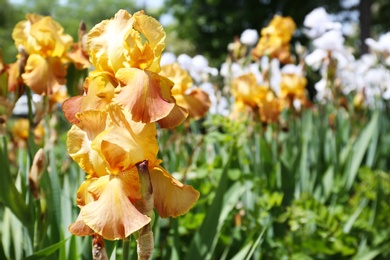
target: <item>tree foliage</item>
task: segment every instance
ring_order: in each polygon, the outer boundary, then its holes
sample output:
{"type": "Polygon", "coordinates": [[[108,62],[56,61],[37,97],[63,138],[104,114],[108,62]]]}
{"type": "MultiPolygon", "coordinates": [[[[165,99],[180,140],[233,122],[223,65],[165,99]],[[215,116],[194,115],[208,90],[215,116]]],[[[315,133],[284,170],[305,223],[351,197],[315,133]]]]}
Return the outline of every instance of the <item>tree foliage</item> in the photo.
{"type": "MultiPolygon", "coordinates": [[[[338,14],[338,18],[346,21],[350,19],[350,15],[352,11],[358,12],[358,5],[347,6],[343,4],[338,0],[316,0],[312,1],[298,0],[291,1],[285,0],[248,0],[244,1],[240,0],[165,0],[165,11],[173,15],[177,22],[172,26],[171,30],[177,34],[178,39],[185,39],[193,44],[195,47],[194,53],[201,53],[207,56],[217,64],[225,59],[227,45],[233,41],[233,36],[239,36],[246,29],[256,29],[260,31],[262,27],[266,26],[275,14],[292,17],[296,23],[298,28],[302,27],[305,16],[315,8],[323,5],[329,13],[338,14]]],[[[388,18],[390,7],[390,2],[383,0],[362,0],[362,2],[367,2],[371,6],[373,19],[369,20],[371,24],[365,25],[375,30],[375,32],[386,32],[390,27],[390,21],[388,18]]],[[[293,38],[304,44],[307,42],[303,34],[297,32],[293,38]]]]}
{"type": "Polygon", "coordinates": [[[275,14],[280,14],[284,16],[292,16],[298,26],[302,24],[304,17],[313,9],[321,5],[325,5],[334,10],[339,9],[338,0],[326,1],[321,0],[313,1],[297,0],[293,1],[275,0],[249,0],[245,1],[237,0],[166,0],[165,11],[172,14],[175,18],[177,22],[172,30],[177,32],[179,38],[186,39],[194,43],[196,47],[196,52],[201,53],[219,62],[224,59],[224,55],[228,44],[233,41],[233,36],[239,36],[246,29],[255,29],[259,30],[269,22],[275,14]]]}

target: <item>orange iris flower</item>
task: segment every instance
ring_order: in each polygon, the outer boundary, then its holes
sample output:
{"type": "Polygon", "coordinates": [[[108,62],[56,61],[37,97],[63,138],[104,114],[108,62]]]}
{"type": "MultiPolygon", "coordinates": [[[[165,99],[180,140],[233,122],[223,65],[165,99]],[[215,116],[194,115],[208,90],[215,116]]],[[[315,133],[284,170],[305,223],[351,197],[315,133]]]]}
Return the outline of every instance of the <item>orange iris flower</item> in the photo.
{"type": "Polygon", "coordinates": [[[108,97],[130,111],[132,120],[145,123],[158,122],[163,128],[172,128],[182,123],[188,115],[187,111],[177,105],[175,99],[171,93],[173,82],[159,74],[160,70],[160,61],[162,52],[165,47],[165,32],[160,23],[152,17],[145,15],[143,11],[139,11],[132,16],[126,10],[119,10],[113,19],[103,21],[95,26],[88,34],[86,43],[92,65],[96,68],[97,73],[93,75],[93,79],[87,79],[87,85],[88,91],[84,97],[75,97],[68,100],[64,106],[64,111],[69,121],[76,123],[75,113],[83,111],[83,107],[96,108],[92,106],[99,104],[102,97],[98,93],[104,92],[104,102],[108,102],[108,97]],[[104,90],[101,82],[109,82],[111,86],[105,85],[104,90]],[[95,100],[91,106],[91,99],[95,100]]]}
{"type": "Polygon", "coordinates": [[[44,17],[36,14],[28,14],[26,17],[27,19],[16,24],[12,34],[15,43],[18,48],[21,46],[28,55],[27,61],[24,68],[24,72],[21,76],[25,84],[31,88],[36,94],[51,94],[56,92],[66,81],[66,74],[67,52],[71,46],[73,41],[72,37],[68,34],[64,34],[63,29],[58,23],[48,16],[44,17]]]}
{"type": "Polygon", "coordinates": [[[174,86],[171,91],[173,96],[176,100],[176,102],[179,106],[184,108],[188,110],[190,117],[197,119],[204,117],[209,109],[211,105],[209,95],[198,87],[192,88],[194,83],[189,73],[182,68],[180,66],[178,63],[173,63],[163,66],[160,74],[168,78],[174,82],[174,86]]]}
{"type": "Polygon", "coordinates": [[[145,124],[131,119],[131,114],[117,104],[111,102],[104,110],[100,109],[88,110],[77,114],[78,123],[72,126],[68,134],[67,145],[69,154],[87,174],[87,179],[78,189],[77,204],[81,209],[78,219],[68,228],[74,235],[90,235],[93,231],[110,240],[123,239],[144,226],[150,222],[150,218],[140,213],[136,207],[137,201],[141,199],[139,178],[136,164],[148,159],[150,176],[153,189],[154,206],[161,217],[166,217],[170,216],[177,217],[187,212],[199,198],[199,193],[190,186],[181,183],[175,179],[163,168],[159,165],[161,161],[156,158],[158,151],[158,146],[156,138],[156,125],[152,123],[145,124]]]}

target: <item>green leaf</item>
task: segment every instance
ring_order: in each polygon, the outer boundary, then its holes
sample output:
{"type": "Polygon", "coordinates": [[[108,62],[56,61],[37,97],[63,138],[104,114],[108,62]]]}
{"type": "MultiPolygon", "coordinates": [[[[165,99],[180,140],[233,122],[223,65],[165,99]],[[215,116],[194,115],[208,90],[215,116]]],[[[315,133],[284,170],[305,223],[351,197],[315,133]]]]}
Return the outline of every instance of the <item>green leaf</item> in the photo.
{"type": "Polygon", "coordinates": [[[227,163],[224,168],[222,174],[216,193],[215,197],[211,205],[206,214],[205,220],[199,230],[195,234],[188,252],[185,259],[211,259],[222,227],[229,214],[236,204],[238,200],[247,187],[236,181],[230,188],[228,185],[228,171],[230,163],[227,163]]]}
{"type": "Polygon", "coordinates": [[[250,250],[248,254],[247,254],[245,259],[247,260],[251,259],[251,258],[253,255],[261,240],[261,239],[263,236],[266,229],[264,228],[262,232],[259,235],[257,239],[253,242],[250,250]]]}
{"type": "Polygon", "coordinates": [[[27,260],[31,260],[42,259],[47,257],[51,255],[55,252],[59,250],[66,242],[70,237],[68,237],[68,238],[61,241],[44,249],[37,252],[32,255],[31,255],[24,259],[27,260]]]}
{"type": "Polygon", "coordinates": [[[368,200],[367,199],[363,199],[363,200],[353,214],[352,214],[347,222],[344,227],[343,230],[345,233],[349,233],[352,228],[352,227],[356,220],[359,216],[363,210],[367,205],[368,204],[368,200]]]}
{"type": "Polygon", "coordinates": [[[0,200],[5,206],[9,208],[12,212],[25,226],[32,227],[32,219],[27,206],[21,194],[19,193],[11,176],[10,167],[8,159],[8,155],[6,138],[4,136],[2,142],[0,146],[0,163],[2,170],[2,177],[0,183],[0,200]]]}
{"type": "Polygon", "coordinates": [[[352,186],[356,177],[358,170],[361,166],[362,161],[365,154],[369,146],[371,140],[374,134],[378,124],[378,113],[375,113],[369,123],[361,133],[358,137],[353,145],[353,148],[349,157],[347,167],[345,174],[346,181],[345,184],[348,191],[352,186]]]}

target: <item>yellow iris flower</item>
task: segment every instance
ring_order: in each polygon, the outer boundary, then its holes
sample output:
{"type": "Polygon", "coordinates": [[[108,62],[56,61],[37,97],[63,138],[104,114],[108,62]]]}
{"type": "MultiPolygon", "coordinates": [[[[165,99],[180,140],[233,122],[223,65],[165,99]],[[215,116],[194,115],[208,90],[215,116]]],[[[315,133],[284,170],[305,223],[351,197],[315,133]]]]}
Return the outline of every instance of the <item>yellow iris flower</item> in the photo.
{"type": "Polygon", "coordinates": [[[68,228],[74,235],[90,235],[92,231],[110,240],[123,239],[144,226],[150,222],[150,218],[140,213],[136,208],[137,200],[141,199],[140,184],[136,164],[148,159],[150,176],[153,189],[154,206],[161,217],[171,216],[176,217],[187,212],[199,198],[199,193],[190,186],[183,184],[176,180],[163,168],[158,165],[162,162],[156,158],[158,151],[158,146],[156,138],[156,126],[152,123],[145,124],[140,122],[136,122],[131,119],[131,114],[117,104],[111,103],[104,110],[98,109],[88,110],[76,115],[78,123],[72,126],[68,134],[67,145],[69,154],[88,175],[86,181],[79,187],[77,204],[81,209],[78,219],[68,228]]]}
{"type": "Polygon", "coordinates": [[[87,37],[87,47],[92,65],[96,68],[97,74],[92,75],[93,79],[88,79],[88,91],[85,97],[78,97],[68,100],[69,104],[64,104],[64,112],[70,122],[76,122],[75,113],[83,111],[85,106],[92,108],[98,108],[100,104],[109,102],[109,98],[118,103],[130,111],[132,120],[145,123],[158,122],[163,128],[172,128],[183,122],[188,114],[186,110],[178,106],[171,92],[173,82],[159,74],[161,69],[160,65],[161,55],[165,45],[165,31],[159,22],[150,16],[145,15],[143,11],[139,11],[132,16],[126,10],[119,10],[113,19],[103,21],[92,28],[87,37]],[[102,82],[109,82],[110,86],[104,85],[109,88],[102,89],[102,82]],[[108,95],[103,95],[104,101],[100,100],[102,91],[108,95]]]}
{"type": "Polygon", "coordinates": [[[163,66],[160,74],[168,78],[174,82],[174,86],[171,91],[174,98],[179,106],[184,108],[188,110],[190,117],[197,119],[204,117],[209,109],[211,104],[210,99],[207,93],[197,87],[193,88],[194,83],[189,73],[182,68],[180,66],[178,63],[174,63],[163,66]]]}
{"type": "Polygon", "coordinates": [[[290,59],[290,50],[289,43],[296,28],[296,25],[291,17],[283,17],[276,14],[271,21],[269,25],[261,30],[261,37],[257,45],[252,51],[252,56],[257,59],[264,55],[279,59],[282,62],[288,62],[290,59]]]}
{"type": "Polygon", "coordinates": [[[306,77],[294,74],[287,74],[283,73],[282,75],[282,79],[280,85],[280,92],[279,97],[286,100],[290,107],[291,106],[293,100],[298,100],[303,104],[304,104],[308,103],[306,91],[307,80],[306,77]]]}
{"type": "Polygon", "coordinates": [[[252,73],[249,73],[236,78],[232,81],[231,90],[232,94],[235,99],[235,101],[232,113],[232,118],[236,119],[239,118],[243,118],[242,115],[258,115],[261,121],[266,123],[270,123],[276,121],[285,105],[284,100],[276,97],[274,93],[266,86],[258,85],[256,78],[252,73]]]}
{"type": "Polygon", "coordinates": [[[36,14],[29,14],[25,17],[28,19],[17,23],[13,31],[12,36],[18,48],[23,48],[28,55],[28,59],[24,68],[24,73],[21,75],[25,84],[31,88],[36,94],[51,94],[57,91],[66,81],[66,71],[67,53],[73,42],[72,36],[63,33],[63,28],[49,16],[44,17],[36,14]]]}

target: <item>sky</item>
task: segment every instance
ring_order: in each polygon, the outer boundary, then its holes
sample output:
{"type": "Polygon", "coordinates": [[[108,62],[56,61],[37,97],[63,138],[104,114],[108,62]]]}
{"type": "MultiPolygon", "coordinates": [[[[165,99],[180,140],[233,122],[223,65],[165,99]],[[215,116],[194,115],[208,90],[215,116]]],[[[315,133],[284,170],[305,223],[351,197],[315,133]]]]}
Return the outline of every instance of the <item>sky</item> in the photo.
{"type": "MultiPolygon", "coordinates": [[[[136,0],[138,6],[142,6],[146,5],[146,7],[151,8],[157,8],[162,6],[164,2],[164,0],[136,0]]],[[[25,2],[27,0],[9,0],[10,3],[15,4],[21,4],[25,2]]],[[[65,0],[60,0],[60,3],[64,3],[67,1],[65,0]]]]}

